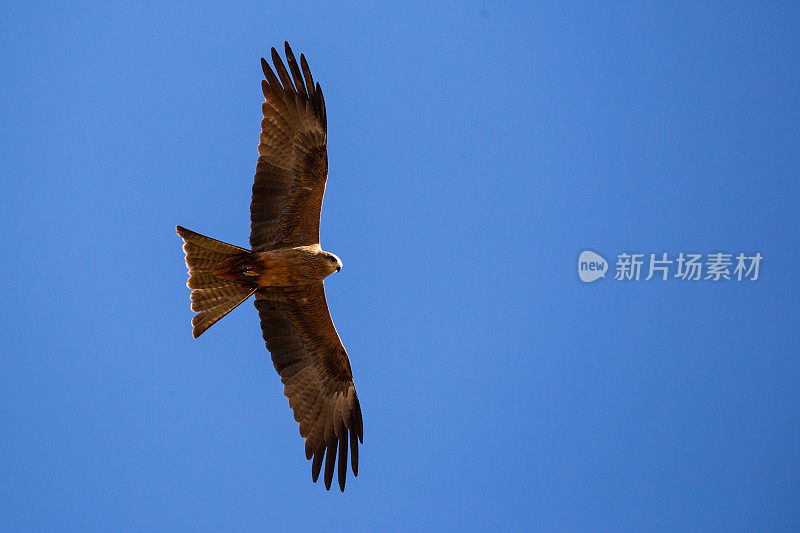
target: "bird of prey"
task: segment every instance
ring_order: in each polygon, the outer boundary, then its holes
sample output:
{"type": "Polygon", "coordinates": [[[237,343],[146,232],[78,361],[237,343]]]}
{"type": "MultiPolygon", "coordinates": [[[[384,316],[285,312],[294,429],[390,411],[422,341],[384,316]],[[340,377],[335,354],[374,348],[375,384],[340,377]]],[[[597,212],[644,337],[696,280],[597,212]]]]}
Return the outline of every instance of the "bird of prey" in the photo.
{"type": "Polygon", "coordinates": [[[259,315],[263,336],[305,443],[306,458],[312,461],[312,479],[316,483],[325,459],[324,477],[326,489],[330,490],[337,457],[339,487],[344,492],[349,449],[353,475],[358,475],[358,444],[363,442],[363,423],[348,356],[335,328],[328,309],[323,284],[325,277],[342,269],[342,261],[335,255],[321,249],[319,232],[321,209],[327,179],[326,110],[321,87],[313,79],[305,58],[301,53],[299,65],[289,45],[284,43],[288,70],[274,47],[271,51],[275,72],[262,57],[261,64],[266,79],[261,81],[264,98],[256,171],[252,191],[250,249],[234,246],[177,226],[177,233],[182,239],[189,276],[193,332],[195,339],[253,294],[259,315]]]}

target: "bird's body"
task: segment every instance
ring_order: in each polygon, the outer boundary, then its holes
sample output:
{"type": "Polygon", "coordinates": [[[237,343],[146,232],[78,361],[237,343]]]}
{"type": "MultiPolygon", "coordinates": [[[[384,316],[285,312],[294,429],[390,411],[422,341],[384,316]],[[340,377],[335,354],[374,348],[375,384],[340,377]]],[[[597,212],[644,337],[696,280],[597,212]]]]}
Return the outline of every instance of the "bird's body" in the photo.
{"type": "Polygon", "coordinates": [[[358,475],[358,444],[363,441],[363,423],[348,356],[332,322],[324,293],[323,280],[343,266],[338,257],[321,249],[319,236],[320,216],[328,172],[326,108],[320,85],[314,82],[305,59],[301,54],[299,65],[286,42],[287,70],[276,50],[271,51],[277,76],[262,57],[264,75],[261,131],[251,205],[250,250],[213,239],[179,226],[177,232],[183,240],[191,292],[193,336],[197,337],[253,294],[261,322],[262,334],[305,442],[306,458],[312,461],[312,478],[316,482],[325,462],[324,477],[326,488],[330,488],[337,459],[339,487],[344,492],[349,449],[353,474],[358,475]]]}
{"type": "Polygon", "coordinates": [[[244,284],[250,284],[254,287],[298,287],[322,282],[327,276],[341,269],[341,261],[334,255],[321,249],[319,245],[287,247],[261,252],[245,252],[221,261],[213,272],[218,278],[234,281],[244,284]]]}

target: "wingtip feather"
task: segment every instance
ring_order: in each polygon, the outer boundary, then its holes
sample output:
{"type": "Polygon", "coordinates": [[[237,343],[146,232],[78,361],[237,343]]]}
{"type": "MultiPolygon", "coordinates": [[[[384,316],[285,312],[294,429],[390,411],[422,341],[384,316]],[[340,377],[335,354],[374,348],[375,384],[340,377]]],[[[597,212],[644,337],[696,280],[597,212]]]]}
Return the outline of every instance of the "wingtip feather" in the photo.
{"type": "Polygon", "coordinates": [[[351,463],[352,471],[355,477],[359,476],[358,475],[358,444],[356,435],[354,431],[350,432],[351,463]]]}
{"type": "Polygon", "coordinates": [[[325,467],[324,478],[326,490],[330,490],[333,478],[334,468],[337,455],[338,440],[333,439],[327,447],[325,467]]]}
{"type": "Polygon", "coordinates": [[[312,479],[314,483],[317,483],[321,469],[324,452],[324,448],[320,449],[315,452],[314,457],[312,464],[312,479]]]}
{"type": "Polygon", "coordinates": [[[348,447],[347,432],[345,429],[340,438],[339,443],[338,466],[338,479],[341,492],[344,492],[346,480],[347,468],[347,457],[348,447]]]}

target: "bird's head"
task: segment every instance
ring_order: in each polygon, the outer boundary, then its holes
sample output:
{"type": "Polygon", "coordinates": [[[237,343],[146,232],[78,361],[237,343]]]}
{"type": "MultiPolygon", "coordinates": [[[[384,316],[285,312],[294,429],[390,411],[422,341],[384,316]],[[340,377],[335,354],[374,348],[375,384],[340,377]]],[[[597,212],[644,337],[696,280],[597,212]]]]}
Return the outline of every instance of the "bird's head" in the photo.
{"type": "Polygon", "coordinates": [[[341,260],[334,254],[327,252],[323,252],[327,263],[326,267],[330,275],[334,272],[339,272],[343,265],[341,260]]]}

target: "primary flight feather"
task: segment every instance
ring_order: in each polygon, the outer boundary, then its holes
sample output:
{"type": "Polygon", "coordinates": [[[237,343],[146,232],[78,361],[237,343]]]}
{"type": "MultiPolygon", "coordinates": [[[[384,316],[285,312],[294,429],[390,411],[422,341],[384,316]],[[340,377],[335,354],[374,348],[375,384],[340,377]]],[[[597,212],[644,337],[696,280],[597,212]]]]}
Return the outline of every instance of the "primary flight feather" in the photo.
{"type": "Polygon", "coordinates": [[[347,354],[333,324],[326,302],[323,279],[343,266],[338,257],[321,249],[319,232],[321,211],[328,171],[325,103],[320,85],[314,81],[305,58],[302,54],[298,63],[289,45],[285,43],[288,71],[276,49],[271,50],[274,69],[262,58],[264,104],[251,206],[250,250],[215,240],[179,226],[176,231],[182,239],[189,276],[187,285],[191,290],[191,309],[197,313],[192,319],[193,337],[197,337],[254,293],[263,336],[305,443],[306,458],[312,460],[312,479],[316,482],[325,462],[324,475],[326,490],[330,488],[337,460],[339,487],[344,492],[349,449],[353,474],[358,475],[358,444],[363,442],[363,427],[360,407],[347,354]]]}

